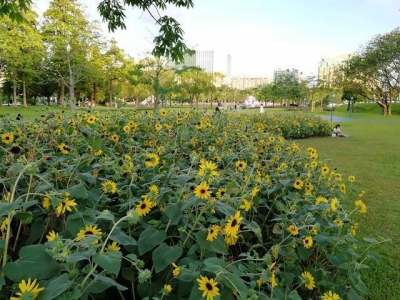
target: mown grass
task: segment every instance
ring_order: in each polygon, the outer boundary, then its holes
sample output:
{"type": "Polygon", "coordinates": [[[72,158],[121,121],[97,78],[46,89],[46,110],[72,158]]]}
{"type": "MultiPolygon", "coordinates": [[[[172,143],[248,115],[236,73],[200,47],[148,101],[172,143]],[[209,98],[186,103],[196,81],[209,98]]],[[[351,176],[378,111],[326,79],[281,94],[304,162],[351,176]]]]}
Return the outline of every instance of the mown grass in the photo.
{"type": "MultiPolygon", "coordinates": [[[[356,175],[357,183],[367,192],[363,198],[368,208],[368,213],[359,217],[359,229],[358,233],[360,237],[382,237],[386,239],[390,238],[391,242],[382,243],[373,249],[381,255],[381,263],[370,261],[366,263],[371,267],[363,272],[363,279],[370,291],[370,295],[365,299],[400,299],[398,295],[400,278],[400,217],[400,140],[397,135],[400,127],[400,119],[397,115],[389,116],[379,116],[379,107],[375,104],[365,104],[365,108],[360,112],[354,112],[350,121],[341,123],[342,130],[351,135],[351,138],[334,138],[330,137],[296,140],[304,149],[311,146],[317,149],[321,159],[326,160],[331,168],[336,168],[343,176],[356,175]]],[[[0,108],[0,116],[14,119],[18,113],[22,114],[25,120],[39,118],[53,110],[62,111],[59,107],[4,107],[0,108]]],[[[343,105],[333,112],[333,116],[344,117],[350,116],[343,105]]],[[[254,114],[260,113],[258,109],[239,110],[239,112],[254,114]]],[[[284,112],[284,109],[265,109],[265,113],[284,112]]],[[[400,104],[394,104],[393,109],[394,113],[398,110],[400,115],[400,104]]],[[[330,115],[330,112],[318,111],[314,114],[323,114],[330,115]]],[[[189,107],[179,107],[176,109],[192,109],[189,107]]],[[[95,109],[104,109],[100,106],[95,109]]],[[[214,113],[210,109],[208,113],[214,113]]],[[[234,114],[238,112],[227,112],[234,114]]],[[[69,109],[65,109],[67,114],[69,109]]],[[[291,111],[287,113],[296,113],[291,111]]]]}
{"type": "Polygon", "coordinates": [[[381,118],[370,115],[371,120],[360,120],[341,123],[342,130],[351,135],[351,138],[335,138],[329,137],[300,140],[296,141],[304,148],[311,146],[317,149],[320,157],[329,161],[329,165],[344,175],[356,175],[357,183],[367,192],[363,198],[368,208],[368,213],[359,217],[359,237],[378,237],[389,238],[393,241],[377,245],[374,250],[381,255],[381,263],[367,262],[371,268],[363,272],[363,279],[370,291],[370,296],[366,299],[399,299],[400,260],[398,258],[400,254],[400,167],[400,139],[398,139],[398,130],[400,126],[400,118],[384,122],[381,118]]]}

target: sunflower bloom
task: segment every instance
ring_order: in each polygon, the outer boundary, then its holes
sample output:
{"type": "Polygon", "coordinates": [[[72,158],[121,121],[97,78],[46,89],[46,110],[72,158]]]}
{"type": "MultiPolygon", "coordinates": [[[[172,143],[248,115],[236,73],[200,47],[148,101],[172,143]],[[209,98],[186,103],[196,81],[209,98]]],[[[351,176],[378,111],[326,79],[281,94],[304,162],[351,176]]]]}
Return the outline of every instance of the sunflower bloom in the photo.
{"type": "Polygon", "coordinates": [[[109,193],[113,194],[117,192],[117,188],[116,183],[110,180],[107,180],[101,184],[104,193],[109,193]]]}
{"type": "Polygon", "coordinates": [[[202,297],[207,299],[208,300],[213,300],[214,297],[220,295],[219,293],[219,289],[217,286],[218,283],[213,279],[209,279],[200,275],[200,278],[197,279],[197,281],[199,285],[199,290],[202,291],[203,291],[202,297]]]}
{"type": "Polygon", "coordinates": [[[199,176],[209,175],[210,176],[214,176],[218,177],[219,175],[220,174],[216,171],[217,167],[213,162],[205,161],[200,166],[198,173],[199,176]]]}
{"type": "Polygon", "coordinates": [[[222,188],[218,189],[218,190],[216,194],[218,198],[222,198],[225,194],[226,192],[226,188],[222,188]]]}
{"type": "Polygon", "coordinates": [[[324,300],[339,300],[341,299],[339,295],[329,290],[329,291],[323,294],[321,299],[324,300]]]}
{"type": "Polygon", "coordinates": [[[354,175],[350,175],[349,177],[348,175],[348,181],[350,182],[354,182],[355,180],[355,176],[354,175]]]}
{"type": "Polygon", "coordinates": [[[247,212],[248,211],[250,210],[252,206],[252,202],[245,199],[243,199],[242,202],[243,203],[240,207],[240,209],[242,209],[247,212]]]}
{"type": "Polygon", "coordinates": [[[301,278],[305,281],[305,287],[310,290],[313,290],[315,287],[315,283],[314,278],[309,271],[305,271],[301,274],[301,278]]]}
{"type": "Polygon", "coordinates": [[[196,187],[194,192],[196,197],[200,198],[201,199],[205,200],[209,198],[211,194],[211,190],[210,192],[209,187],[205,182],[203,182],[197,186],[196,187]]]}
{"type": "Polygon", "coordinates": [[[42,205],[44,209],[48,209],[50,208],[52,204],[50,198],[46,197],[43,199],[42,205]]]}
{"type": "Polygon", "coordinates": [[[304,184],[302,180],[298,179],[294,182],[293,187],[299,190],[302,188],[304,184]]]}
{"type": "Polygon", "coordinates": [[[313,240],[311,236],[307,236],[303,239],[302,243],[303,241],[303,246],[308,249],[308,248],[312,247],[313,243],[313,240]]]}
{"type": "Polygon", "coordinates": [[[225,232],[226,236],[237,236],[237,234],[239,230],[240,224],[243,219],[244,218],[240,216],[240,211],[237,211],[234,216],[231,216],[227,222],[226,226],[225,227],[225,232]]]}
{"type": "Polygon", "coordinates": [[[58,147],[61,153],[64,154],[68,154],[70,152],[71,148],[69,148],[69,147],[64,144],[66,143],[63,143],[58,146],[58,147]]]}
{"type": "Polygon", "coordinates": [[[94,124],[96,120],[96,117],[92,116],[88,116],[86,120],[87,123],[90,124],[94,124]]]}
{"type": "Polygon", "coordinates": [[[72,207],[76,206],[77,204],[74,199],[69,199],[69,197],[66,197],[57,207],[57,211],[58,215],[65,214],[66,211],[72,211],[72,207]]]}
{"type": "Polygon", "coordinates": [[[176,277],[180,275],[181,271],[181,267],[178,266],[174,263],[172,263],[172,265],[174,268],[172,272],[174,277],[176,277]]]}
{"type": "Polygon", "coordinates": [[[355,205],[358,210],[359,213],[362,214],[366,213],[367,212],[367,208],[363,201],[361,200],[357,200],[356,202],[355,200],[355,205]]]}
{"type": "Polygon", "coordinates": [[[48,235],[46,235],[47,240],[48,242],[52,242],[53,241],[59,237],[58,233],[54,233],[56,232],[53,230],[51,231],[50,231],[48,235]]]}
{"type": "Polygon", "coordinates": [[[31,282],[31,278],[29,278],[27,282],[24,280],[21,281],[18,286],[21,292],[17,292],[16,295],[20,297],[11,297],[10,300],[29,299],[35,299],[38,295],[40,292],[44,290],[44,288],[39,288],[39,284],[36,284],[36,279],[32,281],[31,282]]]}
{"type": "Polygon", "coordinates": [[[323,166],[321,169],[321,173],[324,175],[327,175],[329,172],[329,168],[327,166],[323,166]]]}
{"type": "Polygon", "coordinates": [[[295,236],[298,235],[298,229],[296,225],[292,224],[293,225],[290,225],[287,229],[290,233],[291,234],[295,236]]]}
{"type": "Polygon", "coordinates": [[[217,238],[220,228],[218,225],[214,225],[208,229],[208,234],[206,240],[211,242],[215,239],[217,238]]]}
{"type": "Polygon", "coordinates": [[[8,144],[12,143],[14,141],[14,137],[13,133],[5,133],[3,134],[2,134],[1,138],[3,143],[8,144]]]}
{"type": "Polygon", "coordinates": [[[107,245],[106,249],[108,252],[112,252],[119,251],[120,249],[119,245],[114,241],[113,242],[107,245]]]}
{"type": "Polygon", "coordinates": [[[160,158],[159,157],[156,153],[149,153],[146,155],[145,162],[145,166],[149,168],[154,167],[156,167],[159,163],[160,158]]]}
{"type": "MultiPolygon", "coordinates": [[[[96,227],[98,226],[88,225],[90,226],[86,226],[85,229],[80,230],[77,234],[77,236],[76,240],[79,241],[83,240],[84,239],[88,236],[95,236],[100,237],[102,233],[101,231],[102,230],[96,227]]],[[[96,240],[91,244],[96,244],[99,242],[96,240]]]]}
{"type": "Polygon", "coordinates": [[[334,197],[331,202],[330,207],[330,209],[333,211],[335,211],[339,208],[337,207],[338,199],[335,197],[334,197]]]}
{"type": "Polygon", "coordinates": [[[139,216],[144,216],[149,213],[152,207],[153,207],[153,203],[146,197],[145,196],[144,200],[140,201],[138,205],[136,207],[136,211],[138,212],[139,216]]]}
{"type": "Polygon", "coordinates": [[[277,283],[275,278],[275,274],[273,271],[269,277],[270,282],[272,287],[276,287],[277,285],[277,283]]]}
{"type": "Polygon", "coordinates": [[[162,290],[162,294],[165,295],[169,295],[167,294],[171,293],[172,289],[172,286],[168,284],[165,284],[162,290]]]}
{"type": "Polygon", "coordinates": [[[241,172],[243,172],[245,169],[247,165],[247,163],[243,161],[239,161],[235,163],[236,166],[238,171],[241,172]]]}
{"type": "Polygon", "coordinates": [[[0,231],[4,232],[7,228],[9,218],[8,220],[8,217],[5,217],[0,226],[0,231]]]}

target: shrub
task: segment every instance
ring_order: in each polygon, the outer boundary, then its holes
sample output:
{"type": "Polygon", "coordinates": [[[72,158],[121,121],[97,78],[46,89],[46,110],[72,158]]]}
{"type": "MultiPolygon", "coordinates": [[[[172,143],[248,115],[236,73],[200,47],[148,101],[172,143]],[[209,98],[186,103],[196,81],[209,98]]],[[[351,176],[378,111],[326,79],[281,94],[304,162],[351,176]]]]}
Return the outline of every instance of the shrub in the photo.
{"type": "Polygon", "coordinates": [[[39,299],[81,299],[109,297],[140,299],[235,299],[335,299],[334,294],[346,299],[357,299],[359,293],[368,293],[359,276],[359,270],[367,267],[364,260],[378,257],[369,247],[378,241],[371,239],[362,242],[356,238],[357,224],[351,218],[353,214],[367,212],[351,176],[347,180],[319,160],[317,151],[313,147],[302,152],[298,145],[273,132],[278,132],[291,137],[323,134],[328,125],[317,119],[299,115],[293,118],[270,116],[221,115],[205,116],[195,112],[172,112],[161,110],[155,114],[149,111],[132,114],[126,111],[101,114],[97,112],[79,113],[74,117],[59,115],[45,123],[3,124],[0,173],[3,199],[0,205],[2,265],[0,281],[2,297],[9,297],[17,292],[34,295],[39,299]]]}

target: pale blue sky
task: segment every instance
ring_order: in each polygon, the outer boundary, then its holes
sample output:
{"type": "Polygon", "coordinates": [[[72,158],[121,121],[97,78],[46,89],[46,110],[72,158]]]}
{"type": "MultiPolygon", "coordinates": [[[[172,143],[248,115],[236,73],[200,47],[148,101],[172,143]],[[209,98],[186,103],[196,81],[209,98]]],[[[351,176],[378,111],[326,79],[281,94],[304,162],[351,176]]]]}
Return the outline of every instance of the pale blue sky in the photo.
{"type": "MultiPolygon", "coordinates": [[[[165,12],[175,17],[181,24],[185,32],[186,41],[189,46],[199,50],[215,50],[232,55],[232,76],[263,76],[272,78],[273,70],[280,68],[297,68],[306,75],[317,74],[318,62],[324,57],[332,57],[337,55],[355,52],[375,35],[389,32],[400,25],[400,2],[396,0],[194,0],[195,8],[189,10],[172,8],[165,12]]],[[[118,30],[115,34],[107,34],[116,38],[121,48],[134,57],[143,57],[152,47],[151,42],[157,31],[153,21],[148,15],[127,8],[127,31],[118,30]]],[[[86,13],[90,19],[100,19],[95,9],[100,0],[79,0],[87,8],[86,13]]],[[[42,13],[48,6],[49,0],[37,0],[38,9],[42,13]]],[[[106,33],[106,24],[103,31],[106,33]]]]}

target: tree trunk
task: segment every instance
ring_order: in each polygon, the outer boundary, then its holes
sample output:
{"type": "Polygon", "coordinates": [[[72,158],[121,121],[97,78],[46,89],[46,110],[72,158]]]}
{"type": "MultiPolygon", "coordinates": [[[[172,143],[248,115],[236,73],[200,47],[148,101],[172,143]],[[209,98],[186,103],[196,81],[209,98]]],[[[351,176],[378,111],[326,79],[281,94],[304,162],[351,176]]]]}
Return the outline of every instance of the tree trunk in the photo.
{"type": "Polygon", "coordinates": [[[16,106],[17,104],[17,83],[15,77],[13,80],[13,105],[16,106]]]}
{"type": "Polygon", "coordinates": [[[113,96],[113,91],[112,84],[112,80],[110,80],[109,95],[109,99],[110,107],[114,106],[113,105],[113,98],[112,100],[113,96]]]}
{"type": "Polygon", "coordinates": [[[377,101],[377,104],[380,106],[381,110],[381,115],[388,115],[388,105],[384,103],[381,101],[377,101]]]}
{"type": "Polygon", "coordinates": [[[63,107],[65,107],[65,87],[63,83],[62,82],[59,90],[59,92],[57,102],[63,107]]]}
{"type": "Polygon", "coordinates": [[[26,89],[26,79],[25,72],[22,72],[22,77],[23,93],[23,106],[25,107],[29,106],[27,104],[26,89]]]}
{"type": "Polygon", "coordinates": [[[96,102],[96,85],[97,84],[93,83],[93,101],[96,102]]]}

